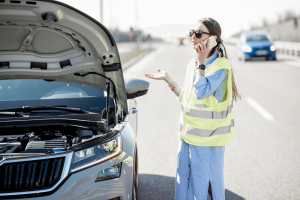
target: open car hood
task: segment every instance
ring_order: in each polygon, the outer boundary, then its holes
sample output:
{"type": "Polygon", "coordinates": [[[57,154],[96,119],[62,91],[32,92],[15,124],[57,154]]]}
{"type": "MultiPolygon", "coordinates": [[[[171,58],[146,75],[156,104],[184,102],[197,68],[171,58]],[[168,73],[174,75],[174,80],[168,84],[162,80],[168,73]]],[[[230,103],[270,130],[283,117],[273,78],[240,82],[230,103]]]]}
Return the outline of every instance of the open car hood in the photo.
{"type": "Polygon", "coordinates": [[[106,76],[112,80],[111,89],[111,95],[115,94],[112,86],[115,85],[115,92],[116,96],[113,96],[117,103],[117,106],[128,113],[126,92],[124,82],[120,58],[116,44],[110,32],[99,22],[82,12],[68,5],[57,1],[43,0],[22,0],[14,1],[6,0],[0,3],[0,80],[9,79],[44,79],[88,85],[105,91],[106,87],[105,83],[107,79],[101,76],[94,74],[90,74],[83,77],[74,75],[75,74],[80,75],[93,72],[106,76]]]}

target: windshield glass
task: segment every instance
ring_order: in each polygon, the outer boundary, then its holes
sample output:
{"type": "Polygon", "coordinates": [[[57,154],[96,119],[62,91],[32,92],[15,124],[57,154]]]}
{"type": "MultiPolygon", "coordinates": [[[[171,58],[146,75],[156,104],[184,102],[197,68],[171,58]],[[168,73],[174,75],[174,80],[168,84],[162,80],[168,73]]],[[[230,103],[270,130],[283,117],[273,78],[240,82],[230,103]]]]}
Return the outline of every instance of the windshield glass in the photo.
{"type": "Polygon", "coordinates": [[[249,35],[246,37],[246,41],[250,42],[251,41],[268,41],[269,40],[267,36],[265,35],[249,35]]]}
{"type": "MultiPolygon", "coordinates": [[[[43,106],[62,105],[66,105],[69,107],[74,107],[95,112],[101,112],[105,107],[106,92],[96,88],[84,85],[72,83],[52,81],[48,81],[37,79],[17,79],[13,80],[0,80],[0,109],[15,108],[25,106],[43,106]]],[[[110,106],[113,106],[113,102],[111,98],[110,106]]]]}
{"type": "Polygon", "coordinates": [[[83,85],[71,83],[41,80],[37,79],[19,79],[15,80],[0,80],[0,101],[26,100],[49,99],[75,98],[93,97],[100,96],[104,96],[104,91],[91,87],[83,85]]]}

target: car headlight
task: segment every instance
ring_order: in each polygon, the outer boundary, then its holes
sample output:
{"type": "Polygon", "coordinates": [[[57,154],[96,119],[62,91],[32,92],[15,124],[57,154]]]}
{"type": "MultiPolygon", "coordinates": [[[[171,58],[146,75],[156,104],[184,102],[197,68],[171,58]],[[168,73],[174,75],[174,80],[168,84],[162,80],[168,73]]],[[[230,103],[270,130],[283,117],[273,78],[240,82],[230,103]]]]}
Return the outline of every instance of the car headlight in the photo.
{"type": "Polygon", "coordinates": [[[70,168],[70,173],[73,173],[79,170],[81,170],[106,161],[115,157],[121,154],[122,149],[121,148],[121,136],[119,136],[111,140],[101,143],[102,142],[97,143],[97,141],[94,141],[88,142],[81,148],[77,150],[75,148],[75,152],[73,154],[72,160],[70,168]]]}
{"type": "Polygon", "coordinates": [[[252,48],[246,45],[245,45],[242,47],[242,51],[246,52],[250,52],[248,53],[252,52],[252,48]]]}
{"type": "Polygon", "coordinates": [[[275,51],[276,49],[277,48],[273,45],[271,45],[270,48],[271,51],[275,51]]]}

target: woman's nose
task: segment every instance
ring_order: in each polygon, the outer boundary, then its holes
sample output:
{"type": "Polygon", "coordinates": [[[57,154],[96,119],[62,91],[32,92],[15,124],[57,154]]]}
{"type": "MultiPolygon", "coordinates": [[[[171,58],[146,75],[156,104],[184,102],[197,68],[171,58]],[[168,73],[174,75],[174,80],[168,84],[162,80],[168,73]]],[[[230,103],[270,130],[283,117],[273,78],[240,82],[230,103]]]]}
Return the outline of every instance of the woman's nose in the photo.
{"type": "Polygon", "coordinates": [[[192,38],[194,41],[196,40],[195,33],[193,33],[192,38]]]}

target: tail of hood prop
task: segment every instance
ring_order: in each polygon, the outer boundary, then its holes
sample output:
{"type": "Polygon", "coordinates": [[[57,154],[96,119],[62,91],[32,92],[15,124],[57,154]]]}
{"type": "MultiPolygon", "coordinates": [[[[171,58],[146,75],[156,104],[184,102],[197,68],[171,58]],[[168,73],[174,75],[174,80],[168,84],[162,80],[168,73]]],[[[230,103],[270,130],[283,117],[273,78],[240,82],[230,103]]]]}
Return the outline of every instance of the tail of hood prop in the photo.
{"type": "Polygon", "coordinates": [[[117,112],[118,114],[117,107],[117,101],[116,103],[117,98],[116,87],[113,81],[109,78],[99,73],[95,72],[89,72],[84,74],[76,73],[75,72],[74,76],[78,76],[83,77],[87,75],[92,74],[98,75],[106,79],[107,79],[106,84],[107,99],[106,104],[106,113],[107,111],[106,118],[106,129],[107,133],[109,132],[108,127],[108,123],[109,113],[108,115],[109,110],[109,106],[110,90],[110,83],[112,83],[113,95],[114,104],[115,110],[114,108],[115,116],[115,123],[117,123],[117,112]]]}

